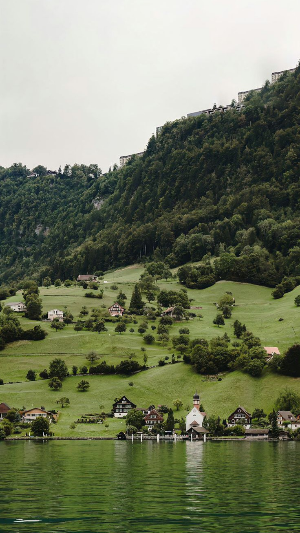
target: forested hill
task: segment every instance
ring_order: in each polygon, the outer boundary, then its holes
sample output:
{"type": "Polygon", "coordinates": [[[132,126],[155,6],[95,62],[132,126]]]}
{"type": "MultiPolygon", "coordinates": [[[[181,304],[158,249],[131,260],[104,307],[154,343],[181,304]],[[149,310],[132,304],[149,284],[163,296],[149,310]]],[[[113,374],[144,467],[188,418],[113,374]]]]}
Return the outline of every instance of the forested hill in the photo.
{"type": "Polygon", "coordinates": [[[92,272],[130,263],[145,257],[165,258],[171,267],[213,256],[219,257],[217,276],[271,285],[275,285],[285,275],[300,274],[300,95],[300,71],[299,66],[294,74],[286,74],[273,85],[266,83],[262,91],[249,97],[243,111],[217,112],[213,115],[179,120],[165,125],[157,138],[150,138],[144,157],[133,159],[122,168],[102,175],[96,167],[75,166],[55,175],[27,177],[29,172],[22,165],[0,170],[1,212],[1,262],[2,278],[23,276],[35,272],[39,277],[49,273],[53,278],[72,278],[80,272],[92,272]],[[43,229],[37,234],[39,224],[43,229]]]}

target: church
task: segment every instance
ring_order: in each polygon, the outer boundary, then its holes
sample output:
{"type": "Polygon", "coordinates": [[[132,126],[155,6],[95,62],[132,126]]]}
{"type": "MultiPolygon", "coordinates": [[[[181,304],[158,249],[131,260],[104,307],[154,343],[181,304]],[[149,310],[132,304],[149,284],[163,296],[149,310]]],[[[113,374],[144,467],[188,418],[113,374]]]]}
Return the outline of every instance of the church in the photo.
{"type": "Polygon", "coordinates": [[[200,397],[198,393],[196,392],[193,397],[193,407],[191,411],[187,414],[186,419],[186,432],[187,432],[196,428],[203,428],[203,422],[206,416],[206,413],[200,411],[200,397]]]}

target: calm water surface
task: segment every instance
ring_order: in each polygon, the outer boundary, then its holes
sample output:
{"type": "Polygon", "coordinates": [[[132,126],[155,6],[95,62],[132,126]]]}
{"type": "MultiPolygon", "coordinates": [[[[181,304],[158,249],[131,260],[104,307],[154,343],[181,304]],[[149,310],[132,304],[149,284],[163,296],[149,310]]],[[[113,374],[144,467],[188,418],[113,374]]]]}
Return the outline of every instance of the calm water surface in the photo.
{"type": "Polygon", "coordinates": [[[266,442],[173,443],[106,441],[56,441],[47,443],[31,442],[0,442],[0,532],[73,532],[83,533],[114,532],[202,532],[242,533],[263,532],[300,532],[300,443],[266,442]],[[17,523],[17,519],[40,521],[17,523]]]}

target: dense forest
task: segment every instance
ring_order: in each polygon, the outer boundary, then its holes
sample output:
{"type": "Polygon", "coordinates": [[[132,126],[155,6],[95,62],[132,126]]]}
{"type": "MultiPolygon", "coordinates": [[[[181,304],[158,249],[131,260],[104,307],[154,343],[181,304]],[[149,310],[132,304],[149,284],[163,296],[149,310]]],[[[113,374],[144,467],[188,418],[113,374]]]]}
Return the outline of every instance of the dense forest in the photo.
{"type": "Polygon", "coordinates": [[[212,280],[224,278],[275,286],[286,276],[300,275],[300,93],[300,67],[292,74],[286,74],[274,85],[267,82],[260,93],[250,94],[242,111],[237,111],[233,101],[232,110],[167,123],[157,137],[151,137],[143,157],[131,159],[124,167],[111,170],[103,175],[97,165],[75,165],[53,173],[40,166],[31,172],[19,163],[7,169],[0,168],[0,242],[1,246],[0,269],[2,282],[33,275],[38,281],[45,276],[63,279],[76,277],[79,273],[103,271],[115,267],[149,259],[164,260],[171,268],[189,262],[203,261],[203,273],[212,280]]]}

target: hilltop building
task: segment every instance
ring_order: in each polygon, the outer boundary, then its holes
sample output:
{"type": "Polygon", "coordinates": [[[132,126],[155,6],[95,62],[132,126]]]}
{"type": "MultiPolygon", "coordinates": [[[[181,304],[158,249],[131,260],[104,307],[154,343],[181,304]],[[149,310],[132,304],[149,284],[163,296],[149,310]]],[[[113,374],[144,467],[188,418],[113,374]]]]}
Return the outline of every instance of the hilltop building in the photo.
{"type": "Polygon", "coordinates": [[[284,73],[291,73],[295,72],[296,69],[294,68],[292,69],[290,69],[277,72],[273,72],[272,74],[271,83],[273,83],[277,81],[284,73]]]}
{"type": "Polygon", "coordinates": [[[120,159],[120,167],[122,167],[134,156],[138,157],[142,157],[144,153],[145,152],[139,152],[141,153],[137,153],[124,156],[120,156],[119,161],[120,159]]]}

